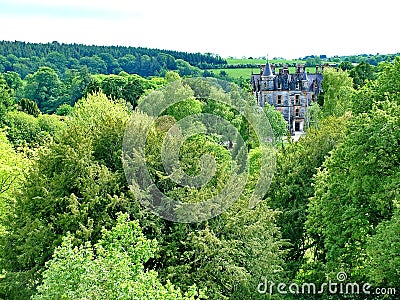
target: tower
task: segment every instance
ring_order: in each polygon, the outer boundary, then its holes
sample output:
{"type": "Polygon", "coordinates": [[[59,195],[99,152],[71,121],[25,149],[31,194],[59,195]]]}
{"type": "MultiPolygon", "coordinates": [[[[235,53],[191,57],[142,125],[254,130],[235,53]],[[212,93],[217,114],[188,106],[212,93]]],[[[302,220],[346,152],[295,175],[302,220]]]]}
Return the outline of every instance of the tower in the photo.
{"type": "Polygon", "coordinates": [[[273,73],[270,65],[268,59],[267,60],[261,76],[261,79],[264,84],[265,89],[270,91],[274,90],[274,80],[275,76],[273,73]]]}

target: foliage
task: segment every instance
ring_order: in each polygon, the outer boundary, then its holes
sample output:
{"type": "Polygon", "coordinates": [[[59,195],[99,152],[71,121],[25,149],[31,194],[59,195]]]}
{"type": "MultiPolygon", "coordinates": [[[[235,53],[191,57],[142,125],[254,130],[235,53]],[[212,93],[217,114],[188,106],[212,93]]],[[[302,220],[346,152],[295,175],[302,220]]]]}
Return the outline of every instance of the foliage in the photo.
{"type": "MultiPolygon", "coordinates": [[[[179,78],[184,74],[198,74],[198,70],[168,53],[129,54],[124,47],[120,49],[88,47],[70,47],[71,58],[61,51],[61,45],[54,43],[44,47],[45,56],[29,59],[35,74],[27,75],[27,68],[18,69],[25,78],[11,70],[18,68],[21,53],[0,55],[0,70],[5,71],[4,80],[0,80],[0,99],[5,100],[4,129],[0,134],[0,270],[0,298],[8,299],[117,298],[194,299],[206,296],[195,289],[206,290],[209,299],[266,299],[257,292],[257,285],[266,278],[271,282],[324,282],[343,270],[355,281],[398,287],[400,155],[399,75],[400,59],[379,65],[377,79],[368,78],[369,65],[360,64],[358,77],[366,79],[354,91],[352,78],[347,71],[324,68],[324,106],[313,105],[310,111],[312,122],[305,135],[296,142],[282,142],[276,150],[276,171],[266,196],[256,207],[249,207],[249,201],[260,174],[262,150],[251,125],[234,107],[250,110],[256,107],[251,94],[246,96],[233,85],[216,88],[199,78],[191,81],[179,78]],[[130,191],[122,166],[121,147],[130,112],[139,125],[132,129],[142,138],[145,125],[154,121],[153,117],[132,108],[154,89],[172,82],[176,89],[155,92],[154,97],[162,102],[166,94],[182,101],[166,110],[152,125],[146,139],[146,166],[155,184],[167,195],[186,203],[196,203],[219,193],[232,176],[233,136],[227,127],[217,122],[191,124],[197,131],[180,144],[171,144],[177,154],[176,159],[187,176],[201,175],[204,155],[212,156],[216,164],[214,176],[202,187],[182,186],[169,175],[163,164],[161,153],[167,134],[174,133],[174,125],[188,116],[202,113],[217,115],[233,125],[244,139],[248,150],[249,177],[239,199],[222,214],[201,223],[176,223],[159,218],[141,206],[137,195],[130,191]],[[42,101],[42,109],[66,111],[68,118],[37,113],[32,100],[42,101]],[[166,76],[147,78],[130,74],[138,68],[166,76]],[[35,149],[30,161],[19,152],[27,145],[35,149]],[[205,125],[220,130],[220,134],[204,135],[205,125]],[[90,68],[107,74],[89,75],[90,68]],[[87,64],[89,69],[79,69],[81,63],[87,64]],[[126,212],[136,221],[128,221],[126,212]],[[83,50],[79,56],[73,49],[83,50]],[[40,68],[44,60],[46,67],[40,68]]],[[[264,109],[276,137],[284,130],[279,113],[268,107],[264,109]]],[[[242,178],[235,177],[232,195],[239,189],[242,178]]],[[[192,56],[199,66],[207,67],[206,62],[192,56]]],[[[20,48],[31,52],[40,51],[28,45],[20,48]]],[[[194,210],[186,213],[196,216],[199,212],[194,210]]]]}
{"type": "Polygon", "coordinates": [[[308,231],[314,240],[321,241],[316,248],[321,260],[325,262],[326,272],[336,272],[341,269],[351,273],[353,278],[363,279],[366,272],[364,268],[366,261],[366,246],[369,235],[375,234],[376,228],[382,221],[390,219],[399,194],[399,171],[400,155],[398,146],[400,142],[399,128],[400,124],[399,107],[394,103],[386,102],[383,109],[374,108],[371,112],[359,115],[351,120],[348,132],[342,143],[332,151],[331,155],[324,163],[315,178],[315,194],[310,203],[307,224],[308,231]]]}
{"type": "Polygon", "coordinates": [[[265,113],[267,117],[270,122],[274,135],[275,139],[280,139],[286,136],[288,130],[287,127],[287,123],[284,119],[282,115],[279,111],[275,110],[273,106],[266,104],[263,108],[265,113]]]}
{"type": "Polygon", "coordinates": [[[368,240],[366,249],[367,253],[366,273],[370,283],[372,283],[376,286],[399,287],[400,285],[400,260],[399,256],[400,248],[400,217],[399,210],[398,207],[391,219],[381,222],[376,229],[376,234],[371,236],[368,240]]]}
{"type": "MultiPolygon", "coordinates": [[[[7,271],[7,275],[0,283],[0,292],[7,297],[15,299],[25,298],[33,292],[38,281],[45,262],[50,258],[56,246],[60,244],[62,235],[65,235],[68,231],[75,235],[78,244],[90,240],[96,243],[102,226],[110,227],[113,223],[114,210],[121,206],[121,210],[127,210],[123,198],[119,198],[121,184],[124,179],[122,172],[113,170],[122,169],[120,159],[121,139],[128,116],[126,109],[123,105],[112,102],[103,95],[94,95],[78,103],[71,119],[66,121],[68,130],[62,130],[57,143],[53,142],[40,152],[38,160],[33,166],[26,179],[25,187],[16,200],[11,214],[5,223],[10,230],[6,236],[1,238],[1,267],[7,271]]],[[[52,128],[51,115],[40,121],[42,127],[52,128]]],[[[35,122],[35,117],[19,112],[26,118],[30,118],[30,122],[35,122]]]]}
{"type": "Polygon", "coordinates": [[[56,72],[52,69],[48,67],[42,67],[32,75],[27,76],[26,80],[25,93],[26,98],[33,100],[36,102],[40,110],[44,112],[54,112],[59,105],[58,98],[61,92],[62,84],[56,72]]]}
{"type": "Polygon", "coordinates": [[[73,237],[69,235],[63,239],[62,245],[56,249],[53,258],[46,265],[47,269],[43,274],[43,284],[38,287],[38,294],[31,299],[145,299],[173,300],[178,299],[186,300],[204,298],[203,296],[197,297],[198,293],[193,287],[183,296],[180,290],[169,283],[162,285],[157,277],[157,273],[153,271],[146,271],[143,264],[153,257],[157,247],[156,241],[146,239],[142,232],[138,221],[127,221],[128,214],[120,214],[115,226],[110,230],[103,229],[101,238],[93,247],[89,241],[80,247],[73,246],[73,237]]]}
{"type": "Polygon", "coordinates": [[[352,69],[350,70],[349,75],[353,78],[354,88],[357,89],[365,85],[367,80],[375,80],[376,78],[376,70],[375,72],[376,67],[372,66],[366,62],[363,61],[352,69]]]}
{"type": "MultiPolygon", "coordinates": [[[[277,280],[281,279],[282,262],[280,249],[282,245],[278,228],[275,225],[275,214],[268,206],[267,202],[263,202],[254,208],[249,208],[249,199],[259,176],[257,169],[260,150],[251,149],[251,172],[245,190],[239,200],[227,211],[210,220],[195,224],[174,223],[165,221],[157,223],[152,229],[160,243],[160,251],[153,263],[164,280],[168,279],[176,285],[186,289],[194,284],[200,288],[206,288],[210,299],[259,299],[264,298],[255,292],[255,288],[264,276],[277,280]]],[[[154,183],[163,193],[176,200],[180,200],[185,203],[196,203],[209,199],[219,193],[226,185],[227,181],[232,174],[232,152],[219,141],[219,137],[197,134],[186,138],[184,143],[175,150],[174,145],[168,145],[179,153],[179,163],[184,172],[190,176],[200,175],[201,171],[201,158],[207,154],[212,156],[216,163],[215,174],[206,185],[199,187],[181,186],[171,179],[163,168],[161,154],[161,149],[167,133],[176,122],[174,117],[165,115],[158,119],[147,136],[145,154],[147,167],[154,183]]],[[[174,82],[172,90],[167,89],[151,94],[161,101],[169,95],[174,99],[180,100],[188,99],[192,101],[193,97],[203,104],[203,113],[212,113],[221,117],[238,126],[239,132],[242,126],[247,129],[241,117],[229,104],[240,99],[235,91],[225,93],[203,80],[197,79],[192,81],[174,82]],[[226,102],[219,102],[223,96],[226,102]]],[[[131,130],[136,132],[143,129],[144,123],[151,122],[151,117],[135,112],[131,130]]],[[[198,128],[213,128],[214,123],[199,123],[194,126],[198,128]]],[[[195,210],[183,212],[187,215],[197,217],[203,212],[195,210]]],[[[241,185],[235,183],[230,190],[230,194],[234,195],[241,185]]],[[[249,140],[251,135],[246,131],[247,135],[242,138],[249,140]]],[[[142,172],[134,168],[133,172],[142,172]]],[[[211,208],[216,204],[209,203],[211,208]]]]}
{"type": "Polygon", "coordinates": [[[306,231],[304,224],[307,218],[307,210],[309,202],[309,198],[314,194],[314,181],[313,177],[328,155],[345,136],[348,120],[348,116],[338,117],[331,117],[321,121],[318,128],[312,127],[307,130],[307,134],[297,142],[292,142],[284,146],[277,154],[277,169],[268,192],[266,201],[272,208],[282,212],[277,218],[277,222],[282,232],[282,237],[290,243],[289,250],[286,259],[288,266],[287,270],[289,277],[293,279],[298,268],[302,265],[306,251],[313,245],[306,231]]]}
{"type": "Polygon", "coordinates": [[[0,74],[0,127],[4,122],[4,117],[8,111],[10,111],[14,109],[13,91],[7,84],[4,78],[0,74]]]}
{"type": "MultiPolygon", "coordinates": [[[[345,71],[346,70],[352,70],[354,67],[352,63],[348,61],[343,61],[339,64],[339,68],[340,68],[345,71]]],[[[351,72],[350,73],[351,75],[351,72]]]]}
{"type": "Polygon", "coordinates": [[[63,116],[71,115],[73,111],[74,108],[70,105],[65,103],[65,104],[60,105],[57,109],[55,113],[56,115],[63,116]]]}
{"type": "Polygon", "coordinates": [[[40,115],[36,117],[21,111],[13,111],[8,113],[6,117],[7,133],[7,137],[16,147],[21,146],[30,146],[32,147],[42,145],[50,141],[60,132],[64,129],[64,123],[55,116],[45,115],[40,115]]]}
{"type": "Polygon", "coordinates": [[[22,98],[19,103],[20,107],[20,110],[26,113],[35,117],[39,117],[38,116],[40,113],[40,111],[38,107],[36,102],[33,101],[26,98],[22,98]]]}
{"type": "Polygon", "coordinates": [[[192,72],[198,72],[198,67],[206,68],[226,64],[225,60],[218,56],[209,54],[194,53],[190,53],[178,51],[154,49],[140,47],[106,46],[90,46],[79,44],[61,44],[57,42],[44,44],[17,42],[0,41],[0,72],[15,71],[23,78],[28,74],[32,74],[40,67],[46,66],[55,70],[59,77],[63,77],[68,70],[78,70],[83,67],[86,67],[90,74],[95,74],[99,73],[106,74],[117,74],[122,71],[132,74],[135,73],[141,76],[147,76],[162,75],[169,70],[179,70],[180,75],[185,75],[192,72]]]}
{"type": "Polygon", "coordinates": [[[324,78],[322,82],[323,98],[323,103],[322,110],[325,117],[332,115],[336,116],[340,116],[350,109],[351,105],[351,97],[353,90],[353,85],[352,80],[349,76],[347,72],[340,69],[329,68],[325,68],[323,72],[324,78]]]}
{"type": "Polygon", "coordinates": [[[106,94],[109,98],[116,99],[124,99],[130,103],[134,108],[137,104],[137,101],[140,97],[145,92],[146,80],[141,77],[137,75],[119,76],[121,75],[110,75],[101,80],[100,84],[102,92],[106,94]]]}
{"type": "Polygon", "coordinates": [[[15,152],[10,142],[8,141],[4,132],[0,130],[0,236],[5,234],[4,222],[9,211],[13,198],[17,190],[22,187],[23,180],[24,176],[23,171],[30,163],[23,156],[15,152]]]}
{"type": "Polygon", "coordinates": [[[385,103],[386,99],[400,104],[400,81],[398,75],[400,71],[400,57],[396,57],[393,63],[384,63],[379,66],[381,70],[376,81],[367,81],[367,83],[359,89],[356,92],[353,96],[352,103],[352,111],[357,114],[371,111],[374,105],[381,106],[381,103],[385,103]]]}
{"type": "Polygon", "coordinates": [[[323,112],[320,105],[319,106],[318,102],[313,102],[308,108],[307,107],[306,114],[308,121],[307,127],[306,129],[310,127],[318,127],[319,122],[323,119],[323,112]]]}

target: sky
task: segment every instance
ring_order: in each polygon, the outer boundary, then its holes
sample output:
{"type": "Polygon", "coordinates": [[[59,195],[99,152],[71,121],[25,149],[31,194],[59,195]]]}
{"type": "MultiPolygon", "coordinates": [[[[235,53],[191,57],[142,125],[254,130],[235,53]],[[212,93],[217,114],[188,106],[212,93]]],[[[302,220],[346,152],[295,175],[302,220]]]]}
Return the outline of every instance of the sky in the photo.
{"type": "Polygon", "coordinates": [[[255,0],[247,1],[205,0],[199,1],[185,0],[114,0],[110,1],[98,0],[0,0],[0,39],[9,41],[79,43],[90,45],[115,45],[156,48],[191,52],[212,53],[225,57],[283,57],[289,59],[303,57],[307,55],[325,55],[384,54],[399,53],[400,49],[399,30],[396,1],[390,0],[337,0],[333,1],[313,0],[255,0]]]}

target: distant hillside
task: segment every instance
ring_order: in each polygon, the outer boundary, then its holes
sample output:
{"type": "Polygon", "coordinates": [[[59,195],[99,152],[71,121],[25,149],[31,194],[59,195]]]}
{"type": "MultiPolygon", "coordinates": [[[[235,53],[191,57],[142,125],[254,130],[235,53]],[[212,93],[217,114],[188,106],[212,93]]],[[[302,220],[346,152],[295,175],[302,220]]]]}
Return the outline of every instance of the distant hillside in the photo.
{"type": "Polygon", "coordinates": [[[22,77],[34,72],[41,66],[45,65],[54,68],[61,77],[66,69],[75,69],[86,66],[91,74],[117,74],[122,71],[132,74],[135,73],[144,76],[161,75],[168,70],[176,70],[182,75],[193,75],[197,72],[193,67],[204,69],[207,68],[214,68],[227,63],[221,57],[210,54],[192,53],[176,51],[138,47],[114,46],[92,46],[80,44],[61,44],[57,42],[47,43],[29,43],[17,41],[13,42],[7,41],[0,41],[0,72],[15,71],[22,77]]]}

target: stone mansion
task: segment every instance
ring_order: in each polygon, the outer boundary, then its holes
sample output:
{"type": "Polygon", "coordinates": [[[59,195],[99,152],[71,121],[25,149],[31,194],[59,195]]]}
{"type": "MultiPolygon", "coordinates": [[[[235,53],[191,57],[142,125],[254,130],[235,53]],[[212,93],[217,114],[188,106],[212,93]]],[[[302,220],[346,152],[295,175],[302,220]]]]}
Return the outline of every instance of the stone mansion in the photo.
{"type": "Polygon", "coordinates": [[[267,103],[273,106],[282,113],[284,118],[288,123],[288,127],[291,133],[298,132],[303,132],[308,121],[306,111],[313,101],[316,101],[318,95],[322,90],[321,84],[323,76],[317,65],[315,74],[306,73],[305,65],[297,65],[295,74],[290,74],[287,64],[277,71],[276,65],[270,64],[267,59],[266,65],[261,66],[260,73],[251,75],[251,84],[254,95],[259,105],[263,106],[267,103]]]}

